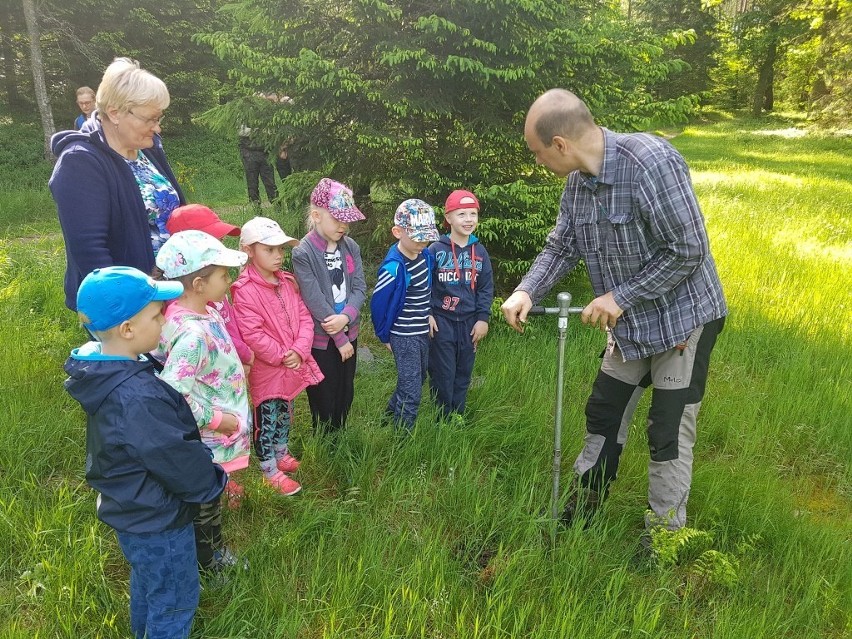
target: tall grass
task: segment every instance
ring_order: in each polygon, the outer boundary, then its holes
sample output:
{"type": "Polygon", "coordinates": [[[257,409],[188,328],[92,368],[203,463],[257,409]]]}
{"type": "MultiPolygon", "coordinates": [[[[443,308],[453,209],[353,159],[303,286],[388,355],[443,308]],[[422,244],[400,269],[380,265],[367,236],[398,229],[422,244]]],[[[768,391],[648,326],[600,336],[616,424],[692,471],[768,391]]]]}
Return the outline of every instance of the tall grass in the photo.
{"type": "MultiPolygon", "coordinates": [[[[265,491],[254,467],[245,472],[248,497],[241,511],[226,513],[225,535],[251,565],[224,584],[205,584],[194,637],[720,637],[839,637],[852,635],[852,499],[850,398],[852,221],[848,140],[808,137],[793,140],[755,132],[764,124],[728,121],[689,128],[673,141],[690,161],[732,313],[716,349],[700,422],[690,516],[691,537],[678,546],[679,561],[654,566],[633,561],[646,498],[647,443],[639,410],[611,498],[589,529],[554,530],[545,516],[549,495],[555,377],[555,325],[547,319],[535,320],[525,336],[514,335],[497,318],[479,352],[466,427],[438,423],[426,402],[413,438],[401,439],[378,423],[394,381],[393,360],[368,334],[361,340],[377,358],[360,362],[351,425],[338,439],[313,437],[304,398],[297,401],[293,440],[303,462],[303,495],[285,499],[265,491]]],[[[55,223],[42,222],[49,235],[34,237],[19,226],[0,241],[0,385],[5,428],[0,429],[0,637],[126,637],[127,571],[113,534],[94,517],[94,496],[83,480],[84,418],[61,388],[63,358],[84,338],[60,296],[63,254],[55,223]]],[[[563,443],[566,475],[582,441],[583,406],[598,363],[601,335],[570,321],[563,443]]],[[[234,190],[213,206],[239,201],[234,190]]],[[[571,285],[580,304],[589,290],[571,285]]],[[[242,221],[245,212],[226,208],[231,219],[242,221]]]]}

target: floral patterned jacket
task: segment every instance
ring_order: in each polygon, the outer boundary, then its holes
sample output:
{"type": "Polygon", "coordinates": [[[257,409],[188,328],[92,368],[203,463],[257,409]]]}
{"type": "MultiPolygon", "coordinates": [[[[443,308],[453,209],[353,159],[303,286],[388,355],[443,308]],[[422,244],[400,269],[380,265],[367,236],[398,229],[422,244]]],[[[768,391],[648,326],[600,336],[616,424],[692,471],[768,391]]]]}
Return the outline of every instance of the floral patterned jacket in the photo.
{"type": "Polygon", "coordinates": [[[251,426],[251,411],[243,367],[234,345],[218,312],[208,307],[206,314],[199,314],[174,302],[165,311],[166,322],[160,340],[160,348],[167,357],[160,377],[184,395],[197,422],[203,441],[212,451],[214,460],[230,472],[247,467],[249,458],[251,426]],[[224,413],[234,414],[240,422],[240,430],[229,438],[215,431],[224,413]]]}

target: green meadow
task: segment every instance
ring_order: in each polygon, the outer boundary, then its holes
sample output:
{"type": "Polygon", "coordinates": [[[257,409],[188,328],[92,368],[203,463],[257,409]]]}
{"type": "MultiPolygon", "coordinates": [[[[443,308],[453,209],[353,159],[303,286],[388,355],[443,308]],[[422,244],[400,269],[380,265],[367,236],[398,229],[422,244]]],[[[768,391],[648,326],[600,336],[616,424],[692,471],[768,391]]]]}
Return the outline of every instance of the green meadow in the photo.
{"type": "MultiPolygon", "coordinates": [[[[723,117],[688,127],[672,139],[689,162],[732,313],[715,351],[699,426],[688,530],[655,539],[661,555],[654,564],[637,558],[647,491],[644,402],[634,418],[619,475],[604,509],[588,528],[557,529],[546,516],[550,495],[556,366],[556,324],[552,317],[532,319],[525,335],[514,334],[498,316],[479,351],[466,425],[437,423],[426,400],[413,437],[401,440],[378,422],[396,378],[391,357],[366,330],[362,342],[376,358],[360,361],[350,427],[337,440],[312,435],[306,398],[298,398],[290,442],[302,462],[302,494],[286,499],[265,489],[255,464],[241,474],[248,493],[242,510],[225,513],[224,536],[251,567],[204,585],[194,638],[615,638],[831,638],[852,637],[852,168],[851,138],[799,132],[783,118],[756,121],[723,117]]],[[[0,638],[114,638],[128,636],[128,571],[112,531],[95,519],[95,494],[84,483],[85,421],[82,411],[63,391],[63,361],[85,335],[62,302],[64,248],[46,182],[51,168],[38,160],[39,131],[0,120],[5,145],[0,157],[0,638]]],[[[165,139],[166,149],[189,189],[188,199],[207,203],[238,224],[249,217],[237,149],[201,133],[165,139]]],[[[584,405],[605,339],[573,318],[569,321],[564,405],[563,486],[582,442],[584,405]]],[[[561,286],[580,305],[591,298],[583,277],[575,276],[561,286]]],[[[540,203],[556,215],[556,201],[540,203]]]]}

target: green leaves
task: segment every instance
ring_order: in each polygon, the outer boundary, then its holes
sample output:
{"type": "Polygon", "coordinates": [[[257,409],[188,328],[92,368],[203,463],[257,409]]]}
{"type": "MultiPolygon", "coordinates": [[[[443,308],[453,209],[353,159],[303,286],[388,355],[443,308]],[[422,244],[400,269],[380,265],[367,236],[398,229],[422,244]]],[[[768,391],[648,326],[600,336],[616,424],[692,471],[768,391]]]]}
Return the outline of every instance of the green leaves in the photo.
{"type": "Polygon", "coordinates": [[[679,120],[695,106],[693,100],[659,99],[651,89],[678,68],[666,54],[676,42],[661,38],[637,39],[613,5],[586,1],[526,0],[521,1],[471,0],[429,4],[407,0],[390,4],[376,0],[277,2],[270,0],[241,0],[227,7],[233,28],[199,36],[230,67],[230,75],[243,95],[273,92],[293,99],[267,107],[251,100],[239,100],[239,108],[223,105],[205,114],[206,121],[223,129],[232,127],[237,111],[246,122],[265,131],[271,149],[281,140],[292,140],[298,167],[320,170],[361,187],[382,186],[392,200],[416,196],[438,205],[452,188],[472,188],[488,202],[481,231],[489,236],[489,248],[502,255],[511,269],[522,265],[539,248],[553,221],[559,186],[534,168],[521,134],[527,108],[540,93],[561,85],[582,95],[603,124],[617,128],[644,128],[653,120],[679,120]],[[543,206],[536,199],[544,182],[557,195],[547,201],[548,215],[530,214],[543,206]]]}

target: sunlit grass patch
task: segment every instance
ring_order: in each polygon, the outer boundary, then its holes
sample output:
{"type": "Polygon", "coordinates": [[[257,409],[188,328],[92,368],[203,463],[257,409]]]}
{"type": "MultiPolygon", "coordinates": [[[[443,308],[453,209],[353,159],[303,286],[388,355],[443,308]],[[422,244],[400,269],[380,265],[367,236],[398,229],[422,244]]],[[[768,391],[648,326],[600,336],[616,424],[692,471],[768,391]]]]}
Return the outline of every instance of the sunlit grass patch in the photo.
{"type": "MultiPolygon", "coordinates": [[[[532,318],[523,337],[506,329],[498,317],[479,351],[466,424],[438,423],[428,399],[423,403],[416,433],[406,440],[378,423],[396,379],[391,356],[366,329],[358,342],[376,355],[373,362],[360,361],[350,427],[334,439],[313,434],[305,397],[297,399],[291,442],[304,467],[297,474],[305,489],[295,498],[284,498],[265,487],[254,464],[238,477],[248,493],[240,511],[225,512],[224,536],[251,568],[233,573],[226,584],[205,583],[193,637],[449,637],[718,638],[847,636],[850,628],[852,504],[852,367],[849,167],[838,140],[753,135],[763,124],[727,120],[687,130],[673,140],[690,163],[731,312],[713,357],[707,392],[700,417],[689,519],[696,543],[664,566],[635,563],[647,496],[646,396],[633,420],[612,495],[589,528],[554,529],[545,515],[550,500],[557,335],[553,318],[532,318]]],[[[93,493],[83,483],[85,421],[81,409],[62,391],[64,358],[85,336],[62,302],[63,251],[56,223],[24,209],[0,246],[0,398],[4,427],[0,431],[0,637],[127,637],[127,568],[111,531],[95,519],[93,493]]],[[[568,329],[563,438],[563,488],[582,444],[585,402],[598,367],[604,337],[571,318],[568,329]]],[[[229,159],[206,178],[195,173],[195,191],[231,222],[242,223],[255,213],[245,205],[241,171],[220,181],[229,159]]],[[[579,305],[592,299],[587,284],[579,276],[565,284],[579,305]]],[[[169,155],[188,164],[194,158],[190,140],[175,140],[169,155]]],[[[284,216],[284,225],[297,223],[295,209],[284,216]]]]}

